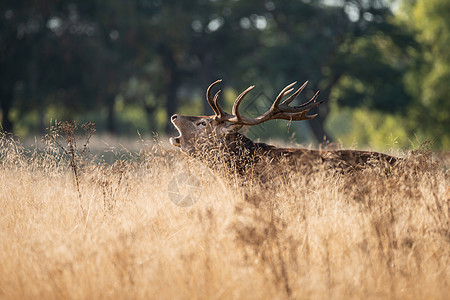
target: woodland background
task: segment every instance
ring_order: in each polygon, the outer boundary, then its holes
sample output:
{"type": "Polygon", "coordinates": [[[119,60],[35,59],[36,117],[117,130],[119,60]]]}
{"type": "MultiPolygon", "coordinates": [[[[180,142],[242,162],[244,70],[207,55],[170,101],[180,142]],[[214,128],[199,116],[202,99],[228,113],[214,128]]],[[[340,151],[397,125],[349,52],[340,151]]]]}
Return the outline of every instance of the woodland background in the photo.
{"type": "Polygon", "coordinates": [[[264,109],[284,86],[297,79],[301,83],[309,79],[308,89],[303,92],[303,101],[317,90],[321,91],[319,99],[325,100],[319,110],[319,117],[311,121],[288,124],[282,121],[274,121],[263,129],[248,134],[260,137],[277,137],[301,143],[317,143],[325,139],[348,145],[377,148],[413,148],[425,140],[431,140],[435,149],[448,150],[450,146],[450,1],[446,0],[304,0],[300,1],[262,0],[126,0],[93,1],[51,0],[29,1],[3,0],[0,9],[0,120],[3,130],[24,137],[42,134],[53,120],[93,121],[99,131],[116,135],[150,134],[154,132],[171,134],[173,130],[167,118],[174,113],[195,114],[212,113],[203,98],[206,87],[218,78],[222,78],[223,104],[228,109],[238,93],[253,84],[257,86],[248,98],[245,113],[252,115],[264,109]]]}

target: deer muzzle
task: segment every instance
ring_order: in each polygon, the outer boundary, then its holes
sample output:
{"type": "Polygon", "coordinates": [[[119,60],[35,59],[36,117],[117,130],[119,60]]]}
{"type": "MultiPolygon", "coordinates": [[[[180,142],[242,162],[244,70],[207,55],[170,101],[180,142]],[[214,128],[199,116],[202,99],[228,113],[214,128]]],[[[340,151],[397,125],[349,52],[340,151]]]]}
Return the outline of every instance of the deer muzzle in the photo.
{"type": "Polygon", "coordinates": [[[181,147],[181,138],[182,134],[176,123],[178,116],[179,115],[175,114],[171,116],[171,121],[174,126],[177,130],[179,134],[177,137],[170,137],[169,141],[172,145],[177,147],[181,147]]]}

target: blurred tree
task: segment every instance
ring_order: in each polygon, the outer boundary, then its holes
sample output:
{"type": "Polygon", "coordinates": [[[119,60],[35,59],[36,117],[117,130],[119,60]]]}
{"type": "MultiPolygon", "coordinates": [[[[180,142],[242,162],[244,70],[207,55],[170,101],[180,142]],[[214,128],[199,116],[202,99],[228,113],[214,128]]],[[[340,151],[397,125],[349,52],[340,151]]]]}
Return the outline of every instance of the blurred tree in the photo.
{"type": "MultiPolygon", "coordinates": [[[[140,1],[141,9],[146,13],[148,21],[152,29],[150,36],[154,48],[157,52],[155,58],[159,63],[159,80],[155,78],[164,91],[161,95],[165,95],[166,111],[167,117],[176,113],[179,102],[179,94],[181,90],[192,98],[193,92],[203,94],[206,87],[218,78],[228,77],[233,79],[236,74],[241,74],[243,62],[258,49],[259,32],[250,31],[240,25],[241,15],[247,16],[250,10],[242,1],[190,1],[174,0],[163,3],[159,1],[140,1]]],[[[210,107],[203,101],[205,113],[211,113],[210,107]]],[[[227,84],[233,85],[233,81],[237,83],[242,76],[238,76],[237,80],[226,80],[227,84]]],[[[174,130],[168,121],[166,131],[174,130]]],[[[240,82],[239,86],[246,83],[240,82]]]]}
{"type": "Polygon", "coordinates": [[[81,18],[76,6],[67,1],[53,1],[49,0],[29,3],[21,1],[9,1],[3,5],[0,12],[2,25],[0,34],[1,44],[1,74],[2,90],[1,103],[3,128],[12,132],[13,126],[10,112],[12,107],[16,109],[20,117],[27,111],[34,109],[39,110],[41,130],[43,127],[44,111],[48,101],[54,102],[58,105],[62,104],[71,115],[71,109],[76,110],[91,102],[92,96],[92,84],[88,85],[89,74],[87,66],[92,64],[90,53],[92,49],[89,37],[94,34],[94,25],[88,21],[81,18]]]}
{"type": "MultiPolygon", "coordinates": [[[[253,13],[258,13],[262,9],[250,1],[209,1],[209,3],[201,6],[202,10],[197,10],[193,16],[191,24],[192,32],[192,37],[190,41],[189,55],[194,63],[195,73],[200,81],[202,89],[201,94],[204,94],[204,89],[220,77],[224,79],[222,90],[226,84],[238,89],[246,88],[250,84],[247,77],[249,73],[249,67],[256,56],[261,45],[260,40],[261,31],[253,27],[242,26],[242,19],[248,18],[253,13]]],[[[208,114],[212,113],[212,110],[206,101],[203,101],[204,112],[208,114]]],[[[198,82],[192,82],[192,84],[198,84],[198,82]]]]}
{"type": "MultiPolygon", "coordinates": [[[[306,94],[310,96],[314,90],[321,89],[321,99],[327,101],[320,107],[320,116],[311,122],[314,135],[319,141],[329,135],[323,127],[328,114],[330,99],[342,106],[355,107],[362,105],[369,109],[392,112],[404,112],[409,103],[403,88],[402,77],[408,66],[410,52],[404,51],[412,42],[401,26],[391,21],[392,13],[385,1],[373,0],[348,0],[336,1],[314,0],[271,0],[222,1],[200,0],[189,1],[179,0],[124,0],[99,1],[47,0],[31,2],[5,0],[0,9],[0,105],[3,129],[12,130],[12,110],[17,111],[20,119],[29,111],[38,111],[42,130],[48,107],[56,107],[64,112],[57,117],[73,118],[87,111],[95,111],[106,116],[106,127],[111,133],[117,130],[117,102],[119,98],[122,107],[139,105],[146,112],[150,129],[156,131],[156,116],[166,115],[165,130],[172,128],[167,117],[176,112],[180,104],[186,104],[204,94],[204,88],[217,78],[224,78],[224,83],[239,91],[254,83],[274,92],[294,80],[311,80],[306,94]]],[[[202,101],[205,112],[211,112],[206,102],[202,101]]]]}
{"type": "Polygon", "coordinates": [[[410,107],[411,130],[418,134],[427,138],[432,138],[437,148],[450,149],[450,143],[450,28],[450,2],[446,0],[420,0],[408,1],[404,0],[402,9],[404,13],[400,14],[401,20],[414,30],[415,35],[420,47],[409,49],[415,59],[414,64],[407,74],[406,80],[408,89],[415,100],[414,104],[410,107]]]}
{"type": "Polygon", "coordinates": [[[30,54],[28,48],[29,42],[23,39],[26,33],[33,33],[36,29],[36,25],[32,20],[28,21],[27,15],[25,9],[25,4],[18,1],[4,1],[0,11],[0,93],[1,125],[4,131],[12,132],[13,128],[13,124],[10,113],[14,105],[15,95],[17,90],[23,87],[20,83],[24,80],[26,75],[23,71],[27,68],[27,62],[23,59],[30,54]]]}
{"type": "MultiPolygon", "coordinates": [[[[138,7],[149,26],[148,35],[145,39],[151,42],[151,47],[154,54],[151,61],[147,62],[151,68],[147,69],[152,76],[148,77],[152,83],[156,98],[163,98],[165,105],[166,115],[170,116],[176,112],[179,102],[179,91],[189,63],[186,52],[191,34],[190,19],[196,8],[196,2],[175,0],[166,2],[156,1],[147,1],[139,0],[137,3],[138,7]]],[[[145,110],[150,114],[154,113],[156,107],[147,101],[143,103],[145,110]]],[[[166,132],[172,129],[169,122],[166,123],[166,132]]],[[[149,116],[150,119],[155,116],[149,116]]]]}
{"type": "Polygon", "coordinates": [[[102,1],[78,2],[67,0],[47,0],[24,4],[20,1],[9,1],[0,9],[2,26],[0,32],[1,46],[1,77],[2,81],[1,96],[2,123],[5,130],[12,131],[11,108],[17,109],[20,117],[29,110],[38,110],[40,118],[40,130],[44,129],[45,110],[50,104],[62,109],[59,118],[73,118],[81,112],[105,107],[107,111],[107,129],[114,132],[114,108],[115,98],[120,91],[121,83],[129,78],[134,70],[139,70],[136,65],[148,60],[147,55],[141,55],[147,45],[139,44],[135,29],[144,27],[134,25],[141,20],[135,20],[136,3],[117,0],[104,3],[102,1]],[[19,98],[18,90],[23,92],[19,98]]]}
{"type": "Polygon", "coordinates": [[[392,14],[388,6],[381,1],[354,1],[264,1],[265,12],[260,15],[251,15],[248,21],[251,26],[268,28],[262,32],[259,55],[260,69],[258,73],[271,78],[270,82],[282,86],[294,78],[300,80],[309,80],[310,84],[306,92],[311,97],[313,90],[321,90],[320,98],[326,101],[320,108],[320,115],[311,121],[312,130],[317,140],[321,141],[324,137],[331,138],[324,128],[324,123],[328,115],[330,100],[334,98],[340,105],[354,107],[365,105],[371,108],[390,112],[395,111],[404,111],[409,98],[401,86],[402,75],[407,66],[401,64],[403,48],[408,41],[408,35],[391,21],[392,14]],[[325,6],[325,2],[332,4],[325,6]]]}

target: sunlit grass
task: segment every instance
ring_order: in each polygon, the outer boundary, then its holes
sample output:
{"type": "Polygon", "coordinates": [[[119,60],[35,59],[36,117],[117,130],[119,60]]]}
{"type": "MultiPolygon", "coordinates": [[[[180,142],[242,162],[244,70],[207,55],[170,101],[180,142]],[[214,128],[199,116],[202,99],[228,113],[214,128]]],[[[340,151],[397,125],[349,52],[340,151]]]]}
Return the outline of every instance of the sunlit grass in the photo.
{"type": "MultiPolygon", "coordinates": [[[[190,299],[194,298],[277,299],[291,298],[374,299],[398,298],[417,299],[446,299],[449,288],[450,232],[449,228],[448,171],[426,151],[406,154],[406,160],[387,175],[376,168],[368,169],[357,173],[335,174],[318,166],[312,169],[300,165],[273,178],[271,182],[263,184],[255,178],[224,178],[220,174],[209,171],[197,161],[153,142],[140,142],[138,151],[123,156],[116,150],[116,164],[104,164],[99,157],[78,161],[81,203],[87,214],[80,212],[79,197],[69,159],[54,146],[30,151],[3,135],[0,142],[0,298],[9,299],[95,299],[102,298],[125,299],[190,299]],[[175,206],[169,194],[177,174],[193,175],[199,180],[195,192],[197,202],[187,207],[175,206]]],[[[190,191],[190,186],[179,187],[180,194],[190,191]]]]}

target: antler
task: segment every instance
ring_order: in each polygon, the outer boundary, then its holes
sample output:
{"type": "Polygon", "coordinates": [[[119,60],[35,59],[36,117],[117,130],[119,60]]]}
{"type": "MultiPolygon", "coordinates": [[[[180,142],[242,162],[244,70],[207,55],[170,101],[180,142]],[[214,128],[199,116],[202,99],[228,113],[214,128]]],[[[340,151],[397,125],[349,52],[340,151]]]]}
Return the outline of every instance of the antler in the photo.
{"type": "Polygon", "coordinates": [[[207,101],[214,111],[216,120],[221,120],[225,121],[229,119],[233,118],[233,116],[227,113],[222,109],[218,103],[218,100],[221,90],[217,91],[213,99],[211,96],[211,90],[214,86],[222,81],[223,80],[219,79],[211,84],[207,89],[206,96],[207,101]]]}
{"type": "Polygon", "coordinates": [[[296,91],[280,104],[281,100],[295,89],[291,88],[298,82],[294,82],[288,85],[281,91],[268,111],[256,118],[249,118],[241,115],[238,109],[243,99],[255,86],[251,86],[241,93],[236,99],[233,105],[232,114],[228,114],[222,109],[218,103],[218,98],[221,91],[219,90],[215,95],[213,99],[211,99],[211,88],[222,80],[217,80],[208,87],[206,95],[208,102],[214,111],[215,113],[215,120],[221,122],[229,121],[230,122],[245,125],[257,125],[272,119],[281,119],[294,121],[307,120],[312,119],[318,115],[306,115],[313,108],[324,102],[322,101],[316,102],[319,92],[318,90],[311,99],[305,103],[298,106],[289,106],[303,90],[307,86],[308,80],[296,91]]]}

